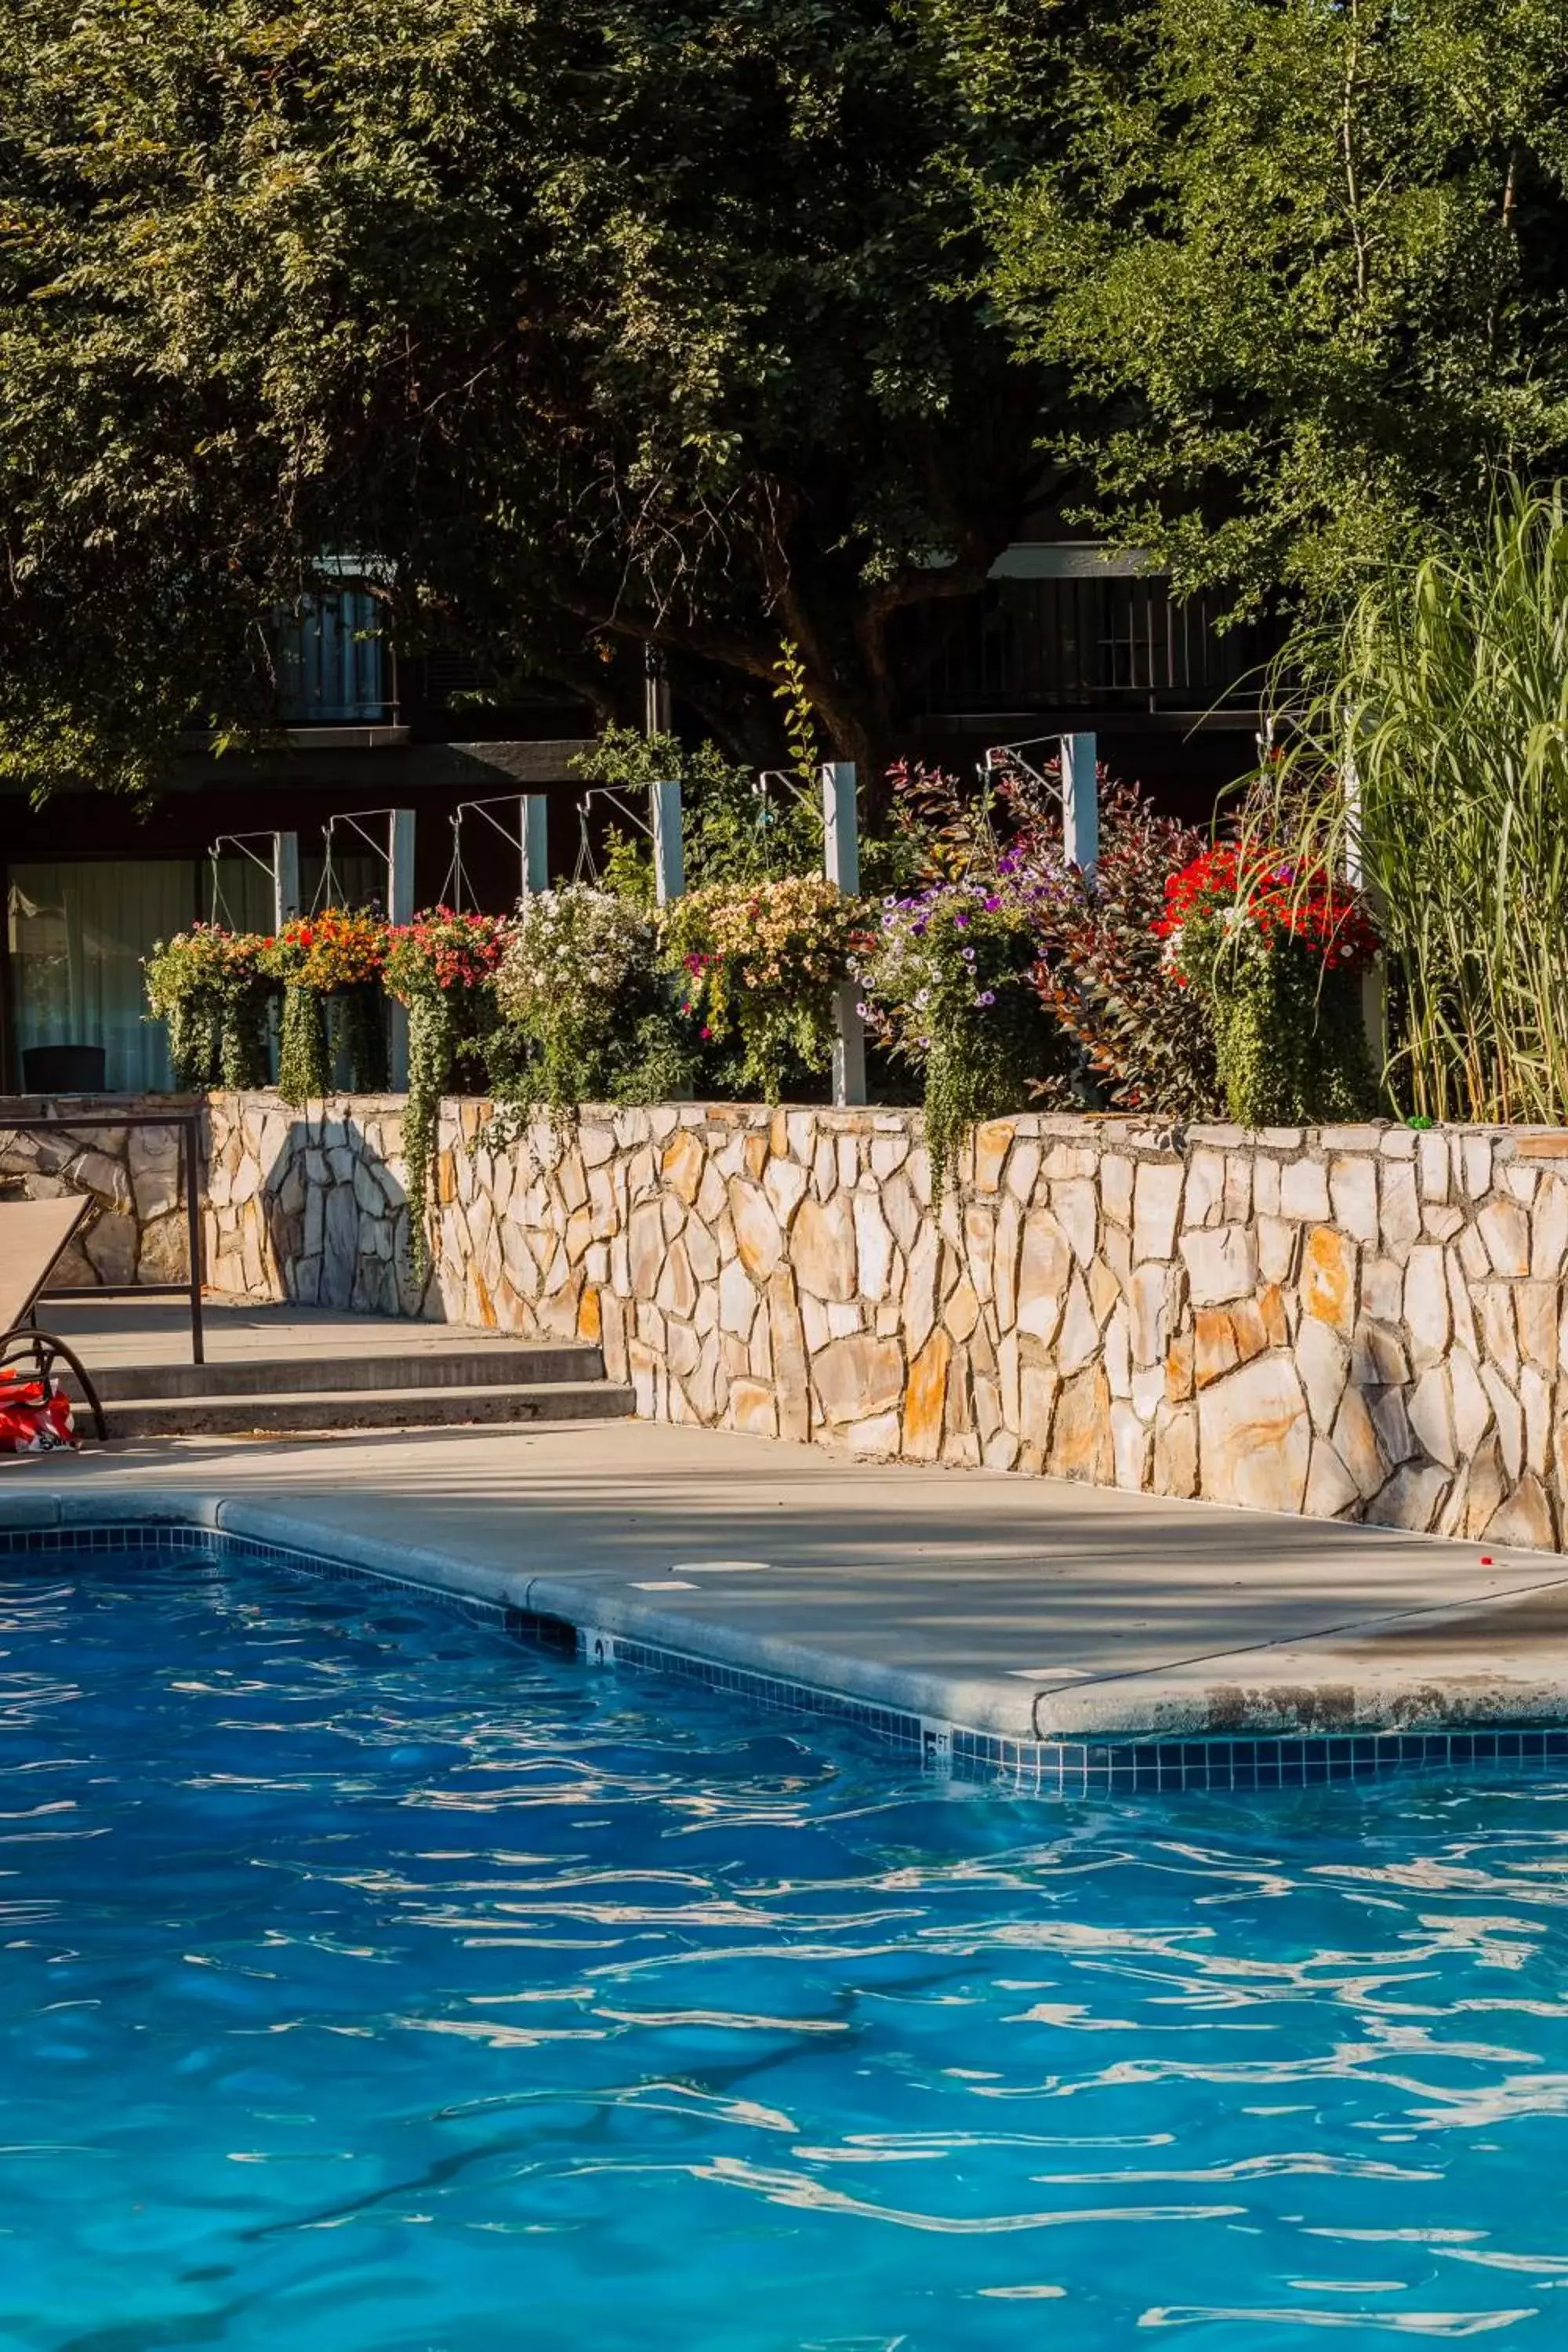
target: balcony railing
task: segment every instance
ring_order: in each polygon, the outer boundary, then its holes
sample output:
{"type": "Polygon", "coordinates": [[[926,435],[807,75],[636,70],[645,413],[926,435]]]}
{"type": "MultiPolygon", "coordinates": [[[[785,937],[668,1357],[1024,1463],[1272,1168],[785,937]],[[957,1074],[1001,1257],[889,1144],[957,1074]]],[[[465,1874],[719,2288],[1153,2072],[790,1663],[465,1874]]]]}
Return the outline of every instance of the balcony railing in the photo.
{"type": "Polygon", "coordinates": [[[275,642],[280,720],[289,727],[383,726],[395,719],[392,657],[384,636],[381,602],[363,589],[347,586],[314,597],[298,613],[279,619],[275,642]]]}
{"type": "Polygon", "coordinates": [[[1023,711],[1095,707],[1202,709],[1256,698],[1260,667],[1274,647],[1268,633],[1247,625],[1219,631],[1215,608],[1202,596],[1178,602],[1158,577],[992,578],[976,596],[954,607],[926,606],[916,616],[924,705],[929,712],[1023,711]]]}

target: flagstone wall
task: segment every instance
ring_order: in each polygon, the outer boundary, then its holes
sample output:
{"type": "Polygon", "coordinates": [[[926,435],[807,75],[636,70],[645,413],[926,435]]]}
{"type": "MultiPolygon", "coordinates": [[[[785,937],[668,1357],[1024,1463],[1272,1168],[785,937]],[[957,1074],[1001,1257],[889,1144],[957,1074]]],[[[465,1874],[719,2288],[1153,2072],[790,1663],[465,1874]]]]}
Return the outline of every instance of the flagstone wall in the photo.
{"type": "Polygon", "coordinates": [[[71,1126],[72,1118],[153,1113],[198,1107],[195,1098],[125,1097],[0,1097],[0,1201],[80,1194],[89,1202],[87,1216],[51,1276],[51,1289],[183,1281],[187,1276],[187,1232],[180,1177],[178,1132],[174,1127],[71,1126]],[[59,1118],[61,1125],[46,1132],[6,1129],[5,1117],[59,1118]]]}
{"type": "Polygon", "coordinates": [[[442,1125],[434,1267],[422,1288],[407,1271],[399,1100],[333,1101],[307,1119],[265,1096],[213,1099],[207,1213],[208,1280],[233,1293],[426,1315],[534,1336],[601,1341],[611,1375],[631,1380],[643,1415],[836,1444],[862,1454],[976,1465],[1552,1548],[1568,1528],[1568,1132],[1355,1127],[1259,1132],[1102,1118],[1018,1117],[981,1129],[937,1207],[917,1113],[676,1106],[584,1113],[560,1135],[542,1120],[506,1150],[487,1148],[485,1105],[449,1103],[442,1125]]]}

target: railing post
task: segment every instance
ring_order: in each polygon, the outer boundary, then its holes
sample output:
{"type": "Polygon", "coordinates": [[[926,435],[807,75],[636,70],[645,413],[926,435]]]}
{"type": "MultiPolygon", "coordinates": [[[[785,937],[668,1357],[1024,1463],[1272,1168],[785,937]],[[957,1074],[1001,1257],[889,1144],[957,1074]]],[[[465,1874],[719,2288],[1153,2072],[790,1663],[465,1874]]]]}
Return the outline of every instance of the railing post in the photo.
{"type": "Polygon", "coordinates": [[[684,877],[681,819],[681,789],[679,782],[658,782],[650,787],[652,836],[657,901],[661,907],[682,896],[684,888],[684,877]]]}
{"type": "MultiPolygon", "coordinates": [[[[827,879],[847,897],[859,895],[857,771],[854,762],[827,762],[822,769],[825,870],[827,879]]],[[[836,992],[836,1036],[832,1076],[833,1101],[837,1107],[860,1104],[866,1101],[865,1039],[863,1024],[857,1010],[858,992],[855,982],[841,982],[836,992]]]]}
{"type": "MultiPolygon", "coordinates": [[[[395,925],[408,924],[415,914],[415,872],[416,815],[413,810],[394,810],[389,814],[387,905],[388,920],[395,925]]],[[[394,1001],[390,1006],[389,1081],[394,1091],[405,1092],[408,1085],[408,1027],[406,1008],[394,1001]]]]}
{"type": "Polygon", "coordinates": [[[279,931],[300,912],[299,836],[295,832],[276,832],[273,838],[274,930],[279,931]]]}
{"type": "Polygon", "coordinates": [[[1092,732],[1064,735],[1060,740],[1060,765],[1065,859],[1085,872],[1096,866],[1099,853],[1098,761],[1096,735],[1092,732]]]}
{"type": "Polygon", "coordinates": [[[523,864],[523,892],[526,897],[546,892],[550,886],[548,843],[548,802],[544,795],[531,794],[524,797],[522,807],[524,852],[523,864]]]}

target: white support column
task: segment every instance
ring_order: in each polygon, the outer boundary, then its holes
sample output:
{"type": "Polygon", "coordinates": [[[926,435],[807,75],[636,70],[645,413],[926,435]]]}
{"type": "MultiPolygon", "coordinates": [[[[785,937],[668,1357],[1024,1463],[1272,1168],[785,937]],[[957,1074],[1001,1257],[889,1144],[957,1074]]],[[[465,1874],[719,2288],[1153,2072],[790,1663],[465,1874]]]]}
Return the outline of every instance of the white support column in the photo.
{"type": "Polygon", "coordinates": [[[1068,862],[1085,871],[1097,865],[1099,853],[1098,762],[1096,736],[1092,733],[1064,735],[1060,740],[1060,762],[1064,833],[1064,853],[1068,862]]]}
{"type": "Polygon", "coordinates": [[[279,832],[273,835],[274,931],[280,931],[288,922],[300,913],[299,837],[296,832],[279,832]]]}
{"type": "Polygon", "coordinates": [[[661,907],[682,896],[684,888],[683,848],[681,824],[681,790],[679,782],[660,782],[650,787],[651,814],[657,901],[661,907]]]}
{"type": "Polygon", "coordinates": [[[854,762],[829,762],[823,766],[822,778],[826,875],[845,895],[857,896],[859,890],[857,771],[854,762]]]}
{"type": "MultiPolygon", "coordinates": [[[[825,867],[826,878],[847,896],[859,895],[857,771],[853,762],[827,762],[822,769],[825,867]]],[[[866,1101],[865,1037],[863,1024],[857,1011],[858,989],[852,980],[840,983],[836,992],[836,1037],[832,1075],[833,1101],[841,1107],[866,1101]]]]}
{"type": "Polygon", "coordinates": [[[548,845],[548,802],[544,795],[531,794],[525,797],[522,805],[522,835],[524,843],[523,895],[532,896],[547,891],[550,886],[548,845]]]}
{"type": "MultiPolygon", "coordinates": [[[[415,913],[415,868],[416,817],[413,810],[394,810],[389,814],[388,850],[387,917],[394,925],[408,924],[415,913]]],[[[391,1087],[395,1091],[406,1091],[408,1080],[408,1037],[406,1008],[395,1002],[391,1005],[389,1067],[391,1087]]]]}

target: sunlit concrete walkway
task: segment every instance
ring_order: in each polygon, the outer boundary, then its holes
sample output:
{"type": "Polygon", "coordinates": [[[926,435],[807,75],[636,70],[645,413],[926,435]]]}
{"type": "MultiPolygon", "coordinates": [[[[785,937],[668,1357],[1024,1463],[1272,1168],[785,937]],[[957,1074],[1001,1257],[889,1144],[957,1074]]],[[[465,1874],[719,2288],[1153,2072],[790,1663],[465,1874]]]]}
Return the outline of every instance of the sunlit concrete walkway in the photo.
{"type": "Polygon", "coordinates": [[[467,1429],[269,1441],[196,1439],[0,1464],[0,1525],[179,1507],[242,1532],[507,1600],[517,1607],[1018,1738],[1568,1720],[1568,1561],[1318,1522],[1226,1511],[1031,1479],[867,1465],[731,1434],[621,1423],[530,1431],[467,1429]]]}

